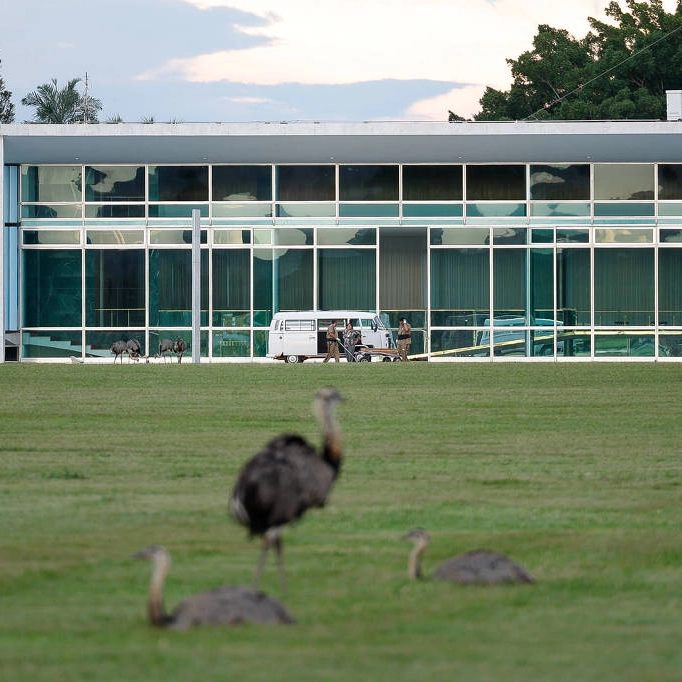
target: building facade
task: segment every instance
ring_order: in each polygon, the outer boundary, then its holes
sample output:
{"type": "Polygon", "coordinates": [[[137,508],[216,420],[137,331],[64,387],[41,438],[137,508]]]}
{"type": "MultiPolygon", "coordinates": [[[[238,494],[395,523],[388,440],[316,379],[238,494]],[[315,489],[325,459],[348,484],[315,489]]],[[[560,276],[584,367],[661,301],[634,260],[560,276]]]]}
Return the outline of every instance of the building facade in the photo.
{"type": "Polygon", "coordinates": [[[193,124],[0,125],[0,196],[2,221],[0,303],[5,333],[1,361],[111,361],[110,345],[118,339],[138,338],[144,355],[154,355],[162,338],[185,338],[204,362],[265,361],[268,324],[277,311],[345,309],[377,311],[388,326],[396,330],[400,316],[408,317],[413,329],[412,353],[440,361],[641,359],[675,361],[682,352],[682,121],[631,122],[287,123],[193,124]]]}

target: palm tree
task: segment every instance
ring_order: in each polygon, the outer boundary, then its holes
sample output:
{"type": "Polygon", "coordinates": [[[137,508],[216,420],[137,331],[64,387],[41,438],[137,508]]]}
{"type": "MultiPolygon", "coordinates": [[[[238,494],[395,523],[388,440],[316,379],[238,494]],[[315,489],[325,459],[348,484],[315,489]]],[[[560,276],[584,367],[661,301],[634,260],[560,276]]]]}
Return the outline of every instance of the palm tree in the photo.
{"type": "Polygon", "coordinates": [[[56,79],[51,79],[50,83],[46,83],[39,86],[33,91],[27,94],[21,101],[23,106],[35,107],[34,121],[38,123],[66,124],[82,122],[98,123],[97,114],[102,108],[102,102],[98,99],[88,96],[82,96],[76,89],[76,85],[81,82],[80,78],[70,79],[64,88],[59,88],[56,79]]]}
{"type": "Polygon", "coordinates": [[[2,76],[0,76],[0,123],[10,123],[14,121],[14,105],[11,101],[12,93],[6,89],[4,80],[2,76]]]}

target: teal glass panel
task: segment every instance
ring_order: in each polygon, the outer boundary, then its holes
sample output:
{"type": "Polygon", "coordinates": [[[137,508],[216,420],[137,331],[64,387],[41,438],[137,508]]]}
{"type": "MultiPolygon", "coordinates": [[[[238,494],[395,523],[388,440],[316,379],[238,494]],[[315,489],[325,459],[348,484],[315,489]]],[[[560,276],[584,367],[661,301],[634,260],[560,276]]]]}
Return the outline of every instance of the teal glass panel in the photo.
{"type": "Polygon", "coordinates": [[[463,213],[463,208],[462,204],[403,204],[403,217],[462,217],[463,213]]]}
{"type": "Polygon", "coordinates": [[[276,216],[279,218],[299,218],[322,217],[332,218],[336,216],[336,207],[334,203],[320,203],[316,204],[308,203],[281,203],[276,205],[276,216]]]}
{"type": "Polygon", "coordinates": [[[563,247],[557,250],[556,277],[557,317],[566,325],[589,325],[591,321],[591,287],[590,254],[588,249],[563,247]]]}
{"type": "Polygon", "coordinates": [[[145,205],[114,204],[100,205],[90,204],[86,204],[85,209],[85,214],[86,218],[112,218],[116,219],[137,218],[145,218],[145,205]]]}
{"type": "Polygon", "coordinates": [[[604,200],[627,201],[645,201],[654,199],[654,164],[594,164],[594,197],[596,201],[604,200]]]}
{"type": "MultiPolygon", "coordinates": [[[[670,248],[660,249],[658,253],[659,314],[659,324],[675,326],[682,325],[682,278],[680,274],[682,270],[682,244],[679,248],[670,248]]],[[[682,242],[682,234],[678,240],[682,242]]]]}
{"type": "Polygon", "coordinates": [[[73,219],[82,217],[82,208],[81,204],[64,204],[60,205],[54,204],[49,205],[45,204],[36,205],[30,204],[22,204],[21,211],[22,218],[33,219],[73,219]]]}
{"type": "Polygon", "coordinates": [[[320,310],[374,310],[376,305],[376,249],[322,249],[318,249],[318,275],[319,287],[318,302],[320,310]]]}
{"type": "MultiPolygon", "coordinates": [[[[193,233],[192,229],[179,230],[165,228],[167,229],[153,229],[149,230],[149,234],[150,244],[183,244],[192,245],[193,233]]],[[[200,230],[200,244],[207,244],[207,230],[200,230]]]]}
{"type": "Polygon", "coordinates": [[[82,358],[82,336],[80,330],[67,331],[57,330],[30,331],[24,330],[22,334],[22,358],[31,359],[52,359],[73,357],[82,358]]]}
{"type": "Polygon", "coordinates": [[[488,245],[490,242],[490,227],[458,227],[456,228],[431,228],[430,239],[432,245],[462,245],[466,244],[477,245],[488,245]]]}
{"type": "Polygon", "coordinates": [[[524,244],[526,243],[528,230],[525,228],[497,227],[492,227],[492,233],[493,243],[497,245],[524,244]]]}
{"type": "Polygon", "coordinates": [[[140,230],[88,230],[86,239],[88,246],[93,245],[138,245],[144,243],[144,231],[140,230]]]}
{"type": "Polygon", "coordinates": [[[339,217],[343,218],[364,217],[399,217],[399,204],[368,204],[339,204],[339,217]]]}
{"type": "Polygon", "coordinates": [[[454,201],[463,199],[463,167],[459,165],[403,165],[403,201],[454,201]]]}
{"type": "Polygon", "coordinates": [[[399,197],[398,170],[398,165],[340,165],[339,170],[339,197],[341,201],[397,201],[399,197]]]}
{"type": "Polygon", "coordinates": [[[509,316],[516,317],[523,317],[526,313],[526,260],[527,254],[525,249],[494,249],[493,254],[493,315],[496,320],[509,316]]]}
{"type": "Polygon", "coordinates": [[[537,202],[530,203],[530,215],[534,217],[589,217],[591,214],[591,206],[589,203],[567,202],[558,203],[554,202],[549,203],[537,202]]]}
{"type": "Polygon", "coordinates": [[[530,169],[530,198],[534,200],[555,201],[590,200],[590,164],[531,164],[530,169]]]}
{"type": "Polygon", "coordinates": [[[484,317],[489,317],[490,303],[490,258],[488,249],[481,249],[473,251],[469,249],[439,249],[431,251],[431,276],[430,291],[432,312],[445,311],[445,316],[441,320],[443,325],[473,325],[482,323],[484,317]]]}
{"type": "Polygon", "coordinates": [[[431,333],[431,358],[483,357],[489,355],[489,348],[482,348],[478,343],[479,329],[470,329],[434,330],[431,333]]]}
{"type": "Polygon", "coordinates": [[[24,229],[22,232],[22,240],[24,245],[40,244],[43,245],[80,245],[81,234],[80,230],[28,230],[24,229]]]}
{"type": "Polygon", "coordinates": [[[277,248],[254,248],[253,277],[254,326],[269,325],[274,311],[287,310],[308,310],[313,308],[313,288],[314,284],[313,267],[313,249],[277,248]]]}
{"type": "Polygon", "coordinates": [[[678,357],[682,356],[682,334],[678,332],[662,332],[659,333],[659,353],[668,357],[678,357]]]}
{"type": "Polygon", "coordinates": [[[149,184],[149,200],[165,202],[197,202],[208,201],[209,196],[208,187],[208,166],[149,166],[148,172],[149,184]]]}
{"type": "MultiPolygon", "coordinates": [[[[176,327],[192,327],[192,249],[149,249],[149,324],[153,326],[176,327]]],[[[201,256],[201,325],[208,325],[208,252],[202,249],[201,256]]]]}
{"type": "Polygon", "coordinates": [[[526,199],[526,165],[466,165],[466,197],[468,201],[521,201],[526,199]]]}
{"type": "MultiPolygon", "coordinates": [[[[190,331],[173,329],[165,329],[150,329],[149,334],[149,355],[153,357],[154,362],[173,363],[191,362],[192,354],[192,335],[190,331]],[[160,349],[160,345],[163,340],[169,340],[174,341],[180,339],[184,340],[188,348],[181,354],[170,352],[165,352],[161,356],[160,349]]],[[[201,331],[199,336],[200,350],[200,357],[208,357],[208,333],[205,331],[201,331]]]]}
{"type": "MultiPolygon", "coordinates": [[[[554,259],[552,249],[533,248],[529,251],[530,261],[530,324],[540,326],[551,326],[555,324],[555,319],[553,295],[554,271],[554,259]]],[[[563,324],[563,319],[556,322],[563,324]]]]}
{"type": "Polygon", "coordinates": [[[272,167],[268,165],[212,165],[212,201],[244,202],[261,201],[272,201],[272,167]]]}
{"type": "MultiPolygon", "coordinates": [[[[111,359],[113,364],[115,356],[111,351],[112,344],[117,341],[122,341],[126,342],[131,339],[137,340],[141,349],[140,354],[145,357],[148,353],[145,344],[145,334],[143,329],[130,329],[123,331],[98,331],[86,330],[86,357],[101,358],[111,359]]],[[[130,356],[126,354],[120,357],[116,362],[132,362],[130,356]]]]}
{"type": "Polygon", "coordinates": [[[268,342],[269,334],[267,330],[254,330],[253,335],[253,353],[254,357],[266,357],[268,346],[268,342]]]}
{"type": "Polygon", "coordinates": [[[214,245],[232,245],[251,244],[251,234],[250,230],[242,229],[215,229],[213,232],[213,241],[214,245]]]}
{"type": "Polygon", "coordinates": [[[576,229],[572,229],[557,227],[556,230],[556,236],[557,242],[580,243],[585,243],[589,242],[590,234],[589,228],[576,229]]]}
{"type": "Polygon", "coordinates": [[[250,252],[246,249],[221,249],[213,251],[212,260],[213,324],[217,326],[250,326],[250,252]]]}
{"type": "Polygon", "coordinates": [[[89,202],[145,202],[145,166],[85,166],[85,200],[89,202]]]}
{"type": "Polygon", "coordinates": [[[493,203],[487,204],[479,203],[477,204],[468,204],[466,207],[466,217],[526,217],[526,203],[493,203]]]}
{"type": "Polygon", "coordinates": [[[550,229],[531,229],[531,241],[534,243],[554,243],[554,230],[550,229]]]}
{"type": "Polygon", "coordinates": [[[78,327],[82,326],[82,277],[81,273],[82,261],[80,249],[68,249],[32,250],[23,250],[23,327],[69,326],[78,327]]]}
{"type": "MultiPolygon", "coordinates": [[[[625,332],[600,332],[595,334],[594,341],[594,349],[595,357],[653,357],[657,355],[657,349],[654,334],[647,330],[637,331],[629,330],[625,332]]],[[[665,355],[668,351],[663,347],[659,355],[665,355]]]]}
{"type": "Polygon", "coordinates": [[[677,243],[682,242],[682,229],[678,227],[676,228],[660,228],[660,241],[663,243],[677,243]]]}
{"type": "Polygon", "coordinates": [[[649,203],[638,202],[626,203],[600,203],[596,202],[594,205],[594,213],[595,217],[628,216],[654,216],[655,212],[655,206],[653,202],[649,203]]]}
{"type": "Polygon", "coordinates": [[[199,210],[202,218],[208,217],[209,211],[207,204],[150,204],[149,209],[149,218],[180,218],[182,217],[191,218],[194,210],[199,210]]]}
{"type": "Polygon", "coordinates": [[[600,248],[594,250],[594,291],[595,325],[649,325],[654,323],[654,250],[650,248],[600,248]]]}
{"type": "Polygon", "coordinates": [[[658,164],[658,196],[659,200],[682,200],[682,164],[658,164]]]}
{"type": "Polygon", "coordinates": [[[212,339],[212,349],[213,357],[219,358],[232,357],[249,357],[251,348],[251,340],[249,331],[219,331],[213,332],[212,339]]]}
{"type": "Polygon", "coordinates": [[[615,228],[595,228],[594,233],[596,243],[652,243],[654,238],[654,232],[653,228],[637,229],[615,228]]]}
{"type": "Polygon", "coordinates": [[[82,169],[80,165],[69,165],[65,166],[21,166],[21,196],[22,202],[38,202],[42,203],[61,202],[82,202],[82,169]]]}
{"type": "Polygon", "coordinates": [[[658,212],[659,216],[682,216],[682,203],[658,203],[658,212]]]}
{"type": "Polygon", "coordinates": [[[341,245],[376,245],[376,228],[320,228],[317,232],[317,243],[324,246],[341,245]]]}
{"type": "Polygon", "coordinates": [[[234,203],[219,204],[213,203],[212,208],[213,218],[272,218],[272,203],[254,202],[250,203],[244,202],[236,202],[234,203]]]}
{"type": "Polygon", "coordinates": [[[283,201],[334,201],[336,196],[335,179],[335,167],[331,165],[277,165],[276,170],[276,199],[283,201]]]}
{"type": "Polygon", "coordinates": [[[86,253],[86,325],[101,327],[128,327],[143,326],[145,322],[145,254],[143,249],[120,250],[116,249],[88,249],[86,253]]]}

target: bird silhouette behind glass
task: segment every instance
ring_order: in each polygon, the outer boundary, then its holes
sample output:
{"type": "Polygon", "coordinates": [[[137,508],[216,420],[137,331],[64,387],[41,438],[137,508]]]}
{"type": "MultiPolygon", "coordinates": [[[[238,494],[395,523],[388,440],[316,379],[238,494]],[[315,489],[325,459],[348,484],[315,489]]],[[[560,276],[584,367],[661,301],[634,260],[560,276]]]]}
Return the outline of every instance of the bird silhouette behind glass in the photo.
{"type": "Polygon", "coordinates": [[[309,508],[323,507],[339,472],[342,456],[342,445],[340,429],[335,413],[335,407],[343,398],[335,388],[327,387],[317,390],[313,402],[313,411],[322,431],[322,447],[320,453],[297,434],[284,434],[273,439],[243,467],[234,486],[230,499],[230,510],[235,519],[249,530],[249,534],[263,536],[262,552],[256,570],[254,584],[258,586],[268,551],[272,547],[276,549],[282,589],[287,590],[282,547],[281,527],[301,517],[309,508]]]}
{"type": "Polygon", "coordinates": [[[189,597],[179,604],[171,614],[166,613],[163,602],[164,583],[171,566],[171,557],[163,546],[151,545],[134,554],[135,559],[146,559],[152,561],[152,575],[148,600],[148,618],[152,625],[171,629],[184,630],[194,626],[209,625],[237,625],[245,623],[290,624],[296,621],[279,601],[263,593],[246,587],[230,586],[220,587],[189,597]]]}

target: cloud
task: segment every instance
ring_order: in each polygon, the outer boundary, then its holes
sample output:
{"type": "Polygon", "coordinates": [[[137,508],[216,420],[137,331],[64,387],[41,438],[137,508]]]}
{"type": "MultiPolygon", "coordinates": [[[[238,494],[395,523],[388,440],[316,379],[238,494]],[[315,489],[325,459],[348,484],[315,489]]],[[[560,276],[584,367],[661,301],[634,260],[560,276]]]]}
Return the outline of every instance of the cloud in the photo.
{"type": "MultiPolygon", "coordinates": [[[[324,0],[281,0],[273,5],[272,0],[184,0],[200,9],[227,7],[258,17],[254,24],[234,26],[240,33],[259,42],[251,47],[221,50],[186,58],[176,58],[137,76],[142,80],[177,78],[198,83],[226,81],[262,86],[296,83],[307,85],[341,85],[390,79],[439,81],[453,83],[453,90],[446,95],[414,103],[406,112],[418,118],[443,117],[443,111],[452,110],[467,117],[480,109],[478,102],[486,86],[507,89],[512,80],[506,58],[515,58],[530,47],[539,24],[545,23],[566,29],[578,38],[589,30],[588,15],[602,18],[606,0],[422,0],[346,0],[339,2],[324,0]]],[[[664,0],[664,7],[674,10],[675,0],[664,0]]]]}

